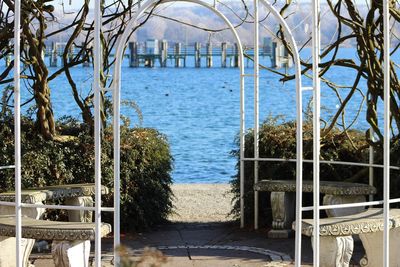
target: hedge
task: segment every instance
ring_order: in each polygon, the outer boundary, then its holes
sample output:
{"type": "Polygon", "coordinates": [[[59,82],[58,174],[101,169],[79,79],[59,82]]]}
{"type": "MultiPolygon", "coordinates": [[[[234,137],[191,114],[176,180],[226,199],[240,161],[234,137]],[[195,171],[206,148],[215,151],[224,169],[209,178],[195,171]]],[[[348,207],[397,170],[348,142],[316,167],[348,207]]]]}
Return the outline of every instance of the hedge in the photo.
{"type": "MultiPolygon", "coordinates": [[[[173,160],[166,137],[154,129],[144,128],[130,128],[127,122],[121,128],[121,230],[126,231],[132,231],[149,227],[155,224],[165,221],[172,208],[172,193],[170,187],[172,183],[171,173],[173,160]]],[[[94,142],[86,126],[71,118],[63,118],[57,122],[57,129],[63,141],[45,141],[37,132],[33,121],[26,117],[22,117],[22,188],[37,187],[51,185],[94,182],[94,142]]],[[[113,206],[113,138],[110,128],[106,128],[103,133],[102,140],[102,184],[110,187],[110,194],[102,196],[102,206],[113,206]]],[[[14,164],[14,145],[13,120],[10,113],[5,113],[0,119],[0,165],[14,164]]],[[[2,170],[0,174],[0,191],[13,190],[14,186],[14,170],[2,170]]],[[[111,213],[103,213],[103,219],[109,223],[113,222],[111,213]]]]}
{"type": "MultiPolygon", "coordinates": [[[[260,125],[259,136],[259,149],[260,157],[269,158],[279,158],[296,159],[296,124],[293,122],[286,122],[278,123],[278,118],[269,118],[260,125]]],[[[321,142],[321,158],[325,160],[356,162],[368,162],[368,145],[365,140],[363,133],[358,131],[349,131],[346,135],[334,128],[321,142]]],[[[346,181],[353,182],[368,183],[368,168],[344,165],[339,165],[321,164],[320,169],[320,179],[330,181],[346,181]]],[[[286,180],[295,180],[295,162],[265,162],[259,162],[259,179],[286,180]]],[[[254,180],[254,166],[253,162],[246,161],[244,165],[245,187],[245,220],[248,225],[252,225],[253,221],[254,194],[253,190],[254,180]]],[[[238,172],[232,177],[231,184],[231,190],[234,195],[232,202],[233,206],[231,213],[238,217],[240,216],[239,141],[237,136],[236,141],[237,149],[233,150],[232,154],[237,160],[236,168],[238,172]]],[[[272,221],[270,203],[269,193],[265,192],[260,192],[260,214],[261,224],[265,224],[269,225],[272,221]]],[[[312,159],[312,127],[311,123],[305,122],[304,127],[303,140],[304,159],[312,159]]],[[[254,139],[253,130],[249,129],[245,136],[245,156],[250,158],[254,156],[254,139]]],[[[303,180],[312,180],[312,164],[303,163],[303,180]]],[[[304,197],[304,201],[303,205],[312,205],[312,195],[304,197]]]]}

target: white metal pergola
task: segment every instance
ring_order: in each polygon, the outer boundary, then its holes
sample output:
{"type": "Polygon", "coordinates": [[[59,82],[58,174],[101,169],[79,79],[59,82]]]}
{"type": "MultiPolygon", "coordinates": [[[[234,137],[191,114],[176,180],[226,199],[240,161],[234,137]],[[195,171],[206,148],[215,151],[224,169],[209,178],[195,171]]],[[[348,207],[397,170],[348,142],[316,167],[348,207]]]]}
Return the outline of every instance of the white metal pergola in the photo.
{"type": "MultiPolygon", "coordinates": [[[[81,210],[95,211],[96,236],[95,241],[95,267],[101,267],[101,238],[100,231],[102,211],[114,212],[114,247],[118,246],[120,242],[120,113],[121,69],[123,54],[130,33],[137,24],[137,20],[147,11],[157,5],[172,2],[187,2],[200,5],[210,10],[222,19],[233,33],[239,48],[240,80],[240,177],[241,201],[241,226],[244,227],[244,161],[254,162],[254,181],[258,182],[258,162],[263,161],[288,161],[284,159],[260,158],[259,153],[258,133],[259,129],[259,61],[258,55],[259,47],[259,8],[264,7],[274,16],[283,28],[291,46],[295,65],[296,87],[297,132],[297,158],[290,161],[296,161],[296,222],[301,222],[303,211],[314,211],[314,266],[319,266],[319,211],[326,209],[362,206],[384,205],[384,259],[383,266],[388,266],[389,260],[389,207],[390,203],[400,202],[400,199],[389,199],[390,169],[389,154],[390,150],[390,69],[389,0],[383,0],[384,14],[384,52],[384,57],[384,165],[343,162],[328,162],[320,161],[320,80],[318,76],[319,71],[320,45],[320,0],[313,0],[312,18],[313,16],[312,39],[313,71],[313,88],[301,86],[301,68],[297,45],[289,27],[276,9],[267,0],[253,0],[254,6],[253,15],[255,20],[254,27],[254,68],[253,73],[245,73],[242,46],[238,33],[229,20],[213,5],[201,0],[147,0],[141,4],[135,15],[127,26],[118,43],[116,53],[116,63],[113,75],[113,82],[110,88],[101,88],[100,82],[101,54],[101,47],[100,36],[102,20],[100,6],[101,0],[96,0],[95,4],[94,43],[94,76],[93,87],[94,91],[95,141],[95,166],[96,202],[95,207],[56,206],[60,209],[81,210]],[[384,200],[350,204],[321,206],[319,202],[319,167],[321,163],[354,165],[374,168],[383,168],[384,176],[384,200]],[[114,208],[106,208],[101,206],[101,186],[100,93],[105,90],[112,91],[114,116],[113,120],[114,140],[114,208]],[[313,161],[314,205],[309,207],[302,207],[302,170],[303,162],[310,162],[303,159],[302,138],[302,91],[313,89],[314,103],[313,132],[314,136],[313,147],[313,161]],[[254,79],[254,158],[244,158],[245,112],[244,85],[246,76],[254,79]]],[[[55,205],[38,205],[21,203],[21,150],[20,89],[20,38],[21,0],[15,0],[14,35],[14,103],[15,137],[15,166],[2,166],[0,169],[15,168],[15,203],[0,202],[0,205],[15,206],[16,224],[16,238],[17,266],[22,266],[22,254],[20,250],[21,238],[21,207],[28,207],[55,208],[55,205]]],[[[296,223],[295,254],[295,266],[301,266],[301,223],[296,223]]],[[[258,195],[255,191],[255,228],[258,228],[258,195]]],[[[118,256],[115,252],[115,264],[119,265],[118,256]]]]}

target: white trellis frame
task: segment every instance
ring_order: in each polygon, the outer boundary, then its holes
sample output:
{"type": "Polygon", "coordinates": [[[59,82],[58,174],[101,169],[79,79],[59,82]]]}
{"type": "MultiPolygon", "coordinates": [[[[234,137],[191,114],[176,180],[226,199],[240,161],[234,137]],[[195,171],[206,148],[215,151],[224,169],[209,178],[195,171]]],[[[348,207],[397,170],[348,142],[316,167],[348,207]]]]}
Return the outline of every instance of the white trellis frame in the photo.
{"type": "MultiPolygon", "coordinates": [[[[313,218],[314,222],[313,233],[313,266],[319,266],[320,248],[319,225],[319,211],[328,209],[379,205],[383,204],[384,233],[383,236],[383,259],[382,266],[389,267],[389,214],[390,204],[400,202],[400,199],[390,199],[390,169],[398,169],[400,168],[390,166],[390,28],[389,21],[390,17],[388,0],[383,0],[383,12],[384,28],[383,32],[384,38],[384,66],[383,70],[384,82],[384,144],[383,148],[384,160],[383,165],[373,164],[373,150],[370,148],[370,161],[368,164],[349,162],[334,162],[333,164],[341,164],[369,167],[369,183],[373,184],[373,177],[372,168],[383,168],[383,200],[358,203],[333,205],[320,205],[319,200],[319,185],[320,179],[319,174],[319,167],[320,163],[332,164],[331,162],[320,160],[320,80],[319,75],[320,49],[320,0],[312,0],[312,21],[313,25],[312,30],[313,86],[314,93],[313,114],[313,189],[314,187],[313,201],[314,205],[310,207],[302,207],[302,174],[297,171],[296,176],[296,236],[295,263],[296,267],[301,267],[301,215],[303,211],[313,211],[313,218]]],[[[297,149],[297,162],[307,162],[301,158],[303,155],[297,149]]],[[[302,131],[297,131],[297,139],[301,138],[302,131]]]]}
{"type": "MultiPolygon", "coordinates": [[[[320,53],[320,11],[320,0],[313,0],[313,41],[312,45],[313,61],[314,120],[313,160],[303,160],[302,141],[302,91],[309,89],[301,87],[301,69],[297,46],[289,27],[274,7],[267,0],[254,0],[254,63],[254,74],[244,74],[243,49],[238,35],[235,29],[228,19],[214,7],[201,0],[149,0],[143,3],[121,37],[117,46],[116,61],[113,84],[106,90],[112,90],[113,96],[114,117],[113,121],[114,133],[114,208],[101,207],[101,172],[100,157],[101,153],[100,138],[100,92],[107,89],[100,87],[101,48],[100,43],[101,19],[100,1],[95,1],[94,70],[94,80],[93,84],[95,95],[95,165],[96,203],[95,207],[85,207],[26,204],[21,202],[21,151],[20,88],[20,38],[21,0],[15,0],[14,13],[14,103],[15,139],[15,163],[11,166],[2,166],[0,169],[15,168],[15,203],[0,202],[0,205],[15,206],[16,222],[16,260],[17,266],[22,266],[22,254],[20,250],[21,238],[21,207],[40,208],[55,208],[73,210],[89,210],[95,212],[96,233],[95,244],[95,263],[96,267],[101,267],[101,243],[100,228],[102,211],[109,211],[114,212],[114,246],[118,246],[120,242],[120,213],[119,209],[120,193],[120,115],[121,66],[123,52],[130,32],[136,24],[139,17],[147,10],[158,4],[172,2],[187,2],[196,4],[206,7],[220,17],[228,26],[234,35],[239,47],[240,81],[240,174],[241,226],[244,227],[244,161],[253,161],[255,170],[255,181],[258,182],[258,161],[296,161],[296,221],[301,222],[303,211],[314,211],[314,266],[319,266],[319,211],[326,209],[378,205],[384,204],[384,244],[383,249],[384,259],[383,266],[388,266],[389,260],[389,213],[390,203],[400,202],[400,199],[390,199],[389,191],[390,177],[390,169],[400,169],[390,166],[390,64],[389,0],[383,0],[384,29],[384,165],[347,162],[320,161],[319,153],[320,145],[320,81],[318,75],[318,68],[320,53]],[[258,11],[260,3],[270,11],[278,21],[289,38],[289,43],[293,49],[293,57],[295,64],[296,85],[297,133],[297,142],[296,159],[291,160],[268,158],[260,158],[258,154],[258,135],[259,119],[258,115],[259,93],[258,44],[259,27],[258,16],[258,11]],[[356,166],[383,168],[384,176],[384,196],[383,200],[349,204],[323,206],[319,205],[319,163],[358,165],[356,166]],[[253,158],[244,158],[245,113],[244,82],[245,77],[254,77],[254,134],[255,138],[254,147],[255,154],[253,158]],[[312,162],[314,173],[314,205],[310,207],[302,207],[302,168],[303,162],[312,162]]],[[[297,267],[301,265],[301,223],[296,223],[296,230],[295,263],[297,267]]],[[[256,192],[255,197],[255,228],[258,228],[258,197],[256,192]]],[[[115,264],[119,263],[117,254],[115,254],[115,264]]]]}
{"type": "MultiPolygon", "coordinates": [[[[283,161],[296,162],[296,208],[295,263],[296,267],[301,267],[301,255],[302,251],[301,242],[301,223],[303,211],[313,211],[314,230],[313,237],[313,266],[319,266],[320,245],[319,228],[320,223],[319,212],[327,209],[379,205],[383,204],[384,232],[383,239],[383,259],[382,266],[389,267],[389,214],[390,204],[400,202],[400,199],[390,199],[390,169],[394,169],[399,170],[400,168],[395,166],[390,166],[390,26],[389,21],[390,17],[388,0],[383,0],[384,28],[384,96],[384,161],[383,165],[373,164],[373,150],[370,148],[370,158],[369,163],[341,162],[324,161],[320,159],[320,82],[319,73],[320,51],[320,0],[312,0],[312,58],[313,84],[312,88],[301,87],[300,67],[296,43],[286,23],[279,13],[275,14],[276,10],[266,0],[258,0],[264,4],[273,15],[277,18],[285,33],[289,38],[289,43],[293,49],[293,54],[295,63],[296,85],[296,108],[297,114],[296,118],[297,122],[296,127],[296,159],[260,158],[258,153],[259,149],[258,130],[258,81],[254,82],[255,97],[254,158],[241,158],[241,161],[254,161],[254,182],[258,182],[258,161],[283,161]],[[327,164],[336,164],[369,167],[369,183],[372,185],[374,181],[372,168],[383,168],[384,187],[383,192],[384,198],[380,201],[372,201],[371,195],[368,202],[333,205],[320,205],[319,200],[320,191],[319,187],[320,183],[320,163],[327,164]],[[309,89],[313,90],[313,160],[303,160],[302,137],[302,92],[309,89]],[[302,167],[304,162],[313,163],[313,206],[307,207],[302,207],[302,190],[303,178],[302,167]]],[[[255,34],[255,47],[259,46],[256,38],[258,38],[258,1],[254,0],[255,34]]],[[[258,229],[258,193],[255,191],[255,223],[254,228],[258,229]]],[[[258,53],[255,53],[253,62],[258,63],[258,53]]],[[[258,66],[255,66],[255,76],[258,80],[258,66]]]]}
{"type": "MultiPolygon", "coordinates": [[[[14,131],[15,153],[15,160],[14,165],[6,166],[0,166],[0,170],[7,169],[15,169],[15,202],[9,202],[0,201],[0,205],[9,206],[15,206],[16,226],[15,230],[16,244],[16,266],[22,267],[22,253],[21,249],[22,235],[22,225],[21,212],[23,207],[30,208],[43,208],[72,210],[89,211],[94,211],[95,215],[95,267],[101,267],[101,211],[114,212],[114,245],[119,246],[120,228],[120,213],[119,204],[120,200],[119,159],[120,152],[119,141],[119,136],[114,142],[116,148],[114,151],[114,173],[117,174],[114,178],[114,207],[101,207],[101,146],[100,133],[101,129],[100,118],[100,80],[101,52],[100,41],[101,19],[101,1],[95,1],[94,46],[94,79],[93,83],[95,108],[94,106],[95,128],[95,196],[96,200],[95,207],[86,207],[62,205],[48,205],[21,203],[21,115],[21,110],[20,73],[20,64],[21,16],[21,0],[15,0],[14,5],[14,63],[13,70],[14,74],[13,78],[14,92],[14,131]]],[[[115,250],[114,255],[115,262],[118,264],[118,255],[115,250]]],[[[119,127],[117,127],[117,132],[119,135],[119,127]]]]}
{"type": "MultiPolygon", "coordinates": [[[[135,14],[127,25],[124,32],[119,39],[116,47],[115,60],[115,66],[113,76],[113,82],[109,88],[114,92],[113,96],[114,108],[114,125],[119,125],[119,103],[121,88],[121,68],[125,47],[131,32],[138,24],[138,19],[147,11],[152,9],[156,6],[162,4],[174,2],[183,2],[196,4],[205,7],[221,18],[231,31],[238,45],[240,78],[240,116],[241,120],[240,131],[240,145],[242,158],[244,151],[244,135],[245,127],[244,112],[245,108],[244,97],[244,83],[245,77],[250,76],[250,75],[244,73],[244,63],[243,47],[237,31],[228,19],[215,7],[208,4],[208,3],[201,0],[149,0],[143,3],[142,3],[139,9],[135,14]]],[[[241,178],[241,210],[244,210],[243,194],[244,190],[244,180],[241,178]]],[[[244,219],[242,216],[241,225],[244,226],[244,219]]],[[[242,166],[240,170],[243,170],[242,166]]]]}

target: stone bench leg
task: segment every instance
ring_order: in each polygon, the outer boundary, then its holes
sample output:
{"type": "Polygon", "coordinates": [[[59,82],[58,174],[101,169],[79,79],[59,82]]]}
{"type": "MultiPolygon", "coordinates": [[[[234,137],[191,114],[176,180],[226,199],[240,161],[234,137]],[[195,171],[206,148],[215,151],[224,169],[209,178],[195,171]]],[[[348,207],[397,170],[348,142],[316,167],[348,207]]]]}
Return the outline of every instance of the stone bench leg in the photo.
{"type": "MultiPolygon", "coordinates": [[[[92,222],[93,212],[91,211],[82,211],[68,210],[68,215],[70,223],[71,222],[92,222]]],[[[93,207],[94,203],[92,197],[88,196],[83,196],[79,197],[74,197],[68,198],[65,200],[65,204],[68,205],[74,206],[89,207],[93,207]]]]}
{"type": "Polygon", "coordinates": [[[295,212],[295,193],[291,192],[271,192],[271,204],[273,221],[272,222],[272,229],[268,233],[268,238],[289,238],[293,231],[291,228],[294,220],[295,212]]]}
{"type": "MultiPolygon", "coordinates": [[[[362,260],[361,258],[360,265],[363,267],[379,267],[383,266],[383,231],[373,233],[359,234],[359,236],[363,244],[366,254],[362,260]]],[[[389,261],[390,263],[389,267],[396,267],[400,266],[399,247],[400,249],[400,228],[395,228],[390,230],[390,235],[389,239],[390,245],[389,255],[390,257],[389,261]]]]}
{"type": "Polygon", "coordinates": [[[60,267],[89,267],[90,242],[89,240],[79,240],[77,241],[53,241],[52,248],[52,255],[55,266],[60,267]]]}
{"type": "MultiPolygon", "coordinates": [[[[10,237],[0,236],[0,267],[16,267],[16,238],[10,237]]],[[[35,265],[30,264],[29,259],[30,254],[35,241],[34,239],[21,239],[21,243],[20,246],[22,250],[22,254],[23,260],[22,258],[23,267],[32,267],[35,265]]]]}
{"type": "MultiPolygon", "coordinates": [[[[0,267],[11,267],[15,266],[16,253],[15,251],[16,243],[16,239],[12,237],[0,237],[0,267]]],[[[35,265],[30,264],[29,259],[32,249],[34,245],[35,241],[34,239],[28,239],[22,238],[21,241],[22,258],[23,258],[22,262],[24,267],[29,267],[35,265]]],[[[36,219],[41,219],[45,211],[45,208],[22,208],[22,215],[25,216],[36,219]]],[[[15,215],[15,208],[10,206],[0,206],[0,215],[15,215]]],[[[37,202],[33,204],[44,204],[41,202],[37,202]]]]}
{"type": "MultiPolygon", "coordinates": [[[[353,252],[354,244],[352,236],[341,236],[337,237],[329,236],[321,236],[320,239],[320,267],[349,267],[350,260],[353,252]]],[[[313,238],[311,238],[312,245],[314,249],[313,238]]]]}

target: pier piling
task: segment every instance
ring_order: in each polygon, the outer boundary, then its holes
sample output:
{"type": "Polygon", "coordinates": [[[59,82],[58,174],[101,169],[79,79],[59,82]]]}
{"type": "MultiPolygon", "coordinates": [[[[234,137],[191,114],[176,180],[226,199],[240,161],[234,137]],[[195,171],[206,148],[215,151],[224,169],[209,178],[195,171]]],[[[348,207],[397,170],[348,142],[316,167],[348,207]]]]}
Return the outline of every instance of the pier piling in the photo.
{"type": "Polygon", "coordinates": [[[180,43],[176,43],[175,46],[175,56],[174,54],[175,60],[175,67],[179,67],[178,68],[182,66],[181,64],[181,60],[182,44],[180,43]]]}
{"type": "Polygon", "coordinates": [[[50,55],[50,59],[49,57],[50,62],[49,63],[50,67],[57,67],[57,56],[58,58],[57,49],[57,44],[54,42],[52,42],[52,49],[50,55]]]}
{"type": "Polygon", "coordinates": [[[227,67],[226,63],[227,57],[227,43],[223,42],[222,44],[221,42],[221,66],[222,68],[226,68],[227,67]]]}
{"type": "Polygon", "coordinates": [[[207,68],[208,68],[212,67],[213,63],[213,56],[212,45],[211,43],[207,43],[207,47],[206,45],[207,50],[206,63],[207,68]]]}
{"type": "Polygon", "coordinates": [[[282,45],[282,51],[283,49],[282,54],[283,54],[282,57],[284,62],[283,63],[283,64],[285,68],[289,68],[293,67],[293,61],[290,55],[289,54],[288,50],[282,45]]]}
{"type": "Polygon", "coordinates": [[[160,66],[163,67],[167,67],[168,53],[168,42],[165,40],[164,39],[161,43],[161,51],[160,66]]]}
{"type": "Polygon", "coordinates": [[[159,44],[157,39],[150,39],[145,42],[145,50],[144,63],[145,67],[154,67],[155,61],[156,58],[160,58],[159,47],[160,49],[159,44]]]}
{"type": "Polygon", "coordinates": [[[272,46],[271,61],[271,66],[274,68],[281,68],[280,53],[280,46],[276,43],[278,42],[272,42],[272,46]]]}
{"type": "Polygon", "coordinates": [[[139,67],[138,49],[138,43],[136,42],[129,42],[129,67],[139,67]]]}
{"type": "Polygon", "coordinates": [[[195,50],[194,54],[195,66],[196,68],[200,68],[201,66],[201,44],[197,42],[196,42],[194,46],[194,50],[195,50]]]}
{"type": "Polygon", "coordinates": [[[233,67],[237,68],[238,66],[239,68],[239,52],[238,45],[236,42],[234,45],[234,54],[233,59],[234,57],[233,67]]]}

